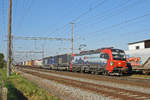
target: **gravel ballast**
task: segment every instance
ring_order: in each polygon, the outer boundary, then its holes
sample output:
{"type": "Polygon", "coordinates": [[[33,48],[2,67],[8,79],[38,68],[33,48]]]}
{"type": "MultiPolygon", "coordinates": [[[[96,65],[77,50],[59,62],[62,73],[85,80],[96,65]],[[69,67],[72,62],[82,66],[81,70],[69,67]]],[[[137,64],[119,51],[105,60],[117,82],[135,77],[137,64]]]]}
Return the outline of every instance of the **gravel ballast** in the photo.
{"type": "Polygon", "coordinates": [[[50,80],[45,79],[29,74],[24,73],[19,71],[19,74],[20,72],[22,76],[35,83],[41,87],[52,93],[56,96],[60,98],[62,100],[112,100],[112,98],[104,97],[103,95],[99,95],[91,92],[89,91],[85,91],[78,88],[76,88],[69,86],[64,85],[50,80]]]}
{"type": "MultiPolygon", "coordinates": [[[[150,88],[147,88],[139,86],[134,86],[117,83],[109,82],[94,80],[93,80],[82,78],[73,77],[62,75],[51,73],[46,72],[36,71],[34,69],[34,71],[42,74],[51,75],[53,76],[65,78],[74,80],[78,80],[79,81],[92,83],[102,85],[113,87],[127,90],[138,91],[144,93],[150,94],[150,88]]],[[[26,69],[24,70],[29,70],[32,71],[30,69],[26,69]]]]}

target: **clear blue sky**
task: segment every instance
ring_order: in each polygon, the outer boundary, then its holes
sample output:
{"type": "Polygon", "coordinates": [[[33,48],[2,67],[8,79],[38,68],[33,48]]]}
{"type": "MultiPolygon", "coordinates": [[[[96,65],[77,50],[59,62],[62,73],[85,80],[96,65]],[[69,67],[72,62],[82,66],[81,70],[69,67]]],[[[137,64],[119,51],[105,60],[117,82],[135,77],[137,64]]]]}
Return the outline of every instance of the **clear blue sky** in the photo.
{"type": "MultiPolygon", "coordinates": [[[[13,2],[12,34],[16,36],[27,36],[50,37],[56,37],[71,38],[71,26],[69,23],[73,21],[75,24],[74,30],[75,38],[75,49],[78,49],[80,44],[86,44],[88,49],[94,49],[104,47],[114,46],[114,47],[123,49],[127,49],[127,43],[142,40],[150,38],[150,8],[149,3],[150,5],[150,0],[12,0],[13,2]],[[76,20],[74,19],[79,18],[76,20]]],[[[23,50],[32,50],[41,51],[43,43],[45,44],[46,54],[45,56],[53,55],[57,54],[68,53],[71,51],[70,50],[60,49],[58,48],[70,48],[72,44],[68,42],[52,41],[34,41],[14,40],[14,47],[15,51],[23,50]],[[34,46],[36,43],[36,47],[34,46]]],[[[7,27],[7,23],[8,0],[0,0],[0,51],[6,52],[6,41],[1,41],[6,39],[7,27]]],[[[41,57],[36,55],[32,55],[34,59],[34,57],[41,57]]]]}

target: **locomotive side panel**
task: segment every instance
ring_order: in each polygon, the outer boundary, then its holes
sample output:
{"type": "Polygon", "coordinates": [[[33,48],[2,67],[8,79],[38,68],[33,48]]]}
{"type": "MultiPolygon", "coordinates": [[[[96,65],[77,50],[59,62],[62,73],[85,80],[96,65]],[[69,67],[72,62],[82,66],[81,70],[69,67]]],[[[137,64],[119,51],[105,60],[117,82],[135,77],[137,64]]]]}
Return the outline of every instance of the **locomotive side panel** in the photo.
{"type": "Polygon", "coordinates": [[[84,72],[82,71],[87,72],[95,72],[93,73],[97,72],[101,72],[104,71],[107,63],[107,59],[101,58],[100,53],[95,53],[97,54],[92,54],[82,55],[74,56],[74,58],[72,62],[73,65],[72,70],[75,71],[79,71],[84,72]]]}

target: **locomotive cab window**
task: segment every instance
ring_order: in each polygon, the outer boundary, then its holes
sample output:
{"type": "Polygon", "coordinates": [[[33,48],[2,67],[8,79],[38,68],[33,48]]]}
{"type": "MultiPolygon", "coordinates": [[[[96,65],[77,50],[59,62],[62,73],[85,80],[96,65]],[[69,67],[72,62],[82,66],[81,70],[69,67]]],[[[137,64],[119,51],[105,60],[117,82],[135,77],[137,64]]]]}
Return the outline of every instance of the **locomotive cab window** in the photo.
{"type": "Polygon", "coordinates": [[[125,60],[126,59],[124,51],[116,49],[112,49],[111,52],[112,50],[112,55],[114,60],[125,60]]]}
{"type": "Polygon", "coordinates": [[[104,54],[100,54],[100,58],[104,58],[104,54]]]}
{"type": "Polygon", "coordinates": [[[106,59],[110,59],[109,58],[108,54],[104,54],[104,58],[106,59]]]}
{"type": "Polygon", "coordinates": [[[102,53],[101,55],[100,53],[100,58],[109,59],[109,58],[108,54],[106,54],[102,53]]]}

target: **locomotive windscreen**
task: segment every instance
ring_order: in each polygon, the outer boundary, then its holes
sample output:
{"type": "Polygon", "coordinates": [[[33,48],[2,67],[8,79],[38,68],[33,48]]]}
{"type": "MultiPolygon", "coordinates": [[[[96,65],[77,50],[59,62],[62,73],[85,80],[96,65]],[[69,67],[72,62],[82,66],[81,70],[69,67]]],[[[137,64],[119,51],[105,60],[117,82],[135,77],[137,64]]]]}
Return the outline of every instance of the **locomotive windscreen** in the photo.
{"type": "Polygon", "coordinates": [[[125,54],[123,50],[115,49],[111,49],[113,58],[115,60],[125,60],[126,58],[125,54]]]}

